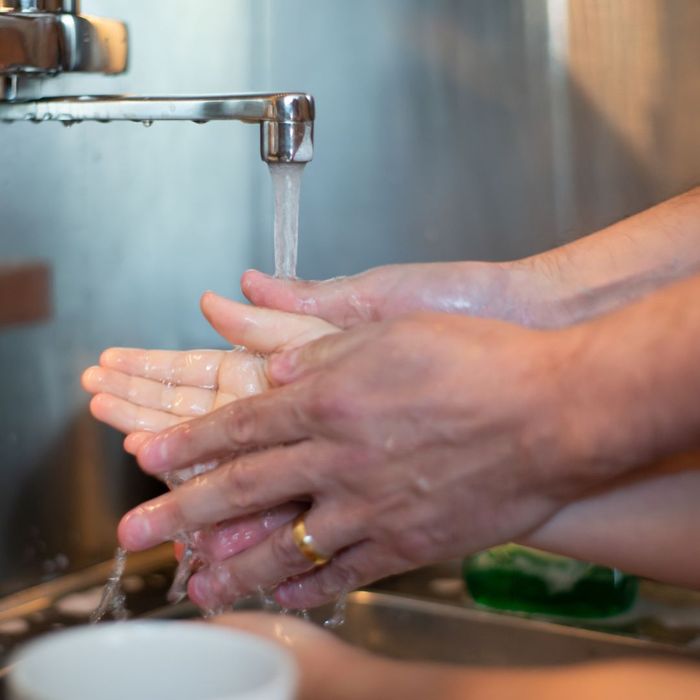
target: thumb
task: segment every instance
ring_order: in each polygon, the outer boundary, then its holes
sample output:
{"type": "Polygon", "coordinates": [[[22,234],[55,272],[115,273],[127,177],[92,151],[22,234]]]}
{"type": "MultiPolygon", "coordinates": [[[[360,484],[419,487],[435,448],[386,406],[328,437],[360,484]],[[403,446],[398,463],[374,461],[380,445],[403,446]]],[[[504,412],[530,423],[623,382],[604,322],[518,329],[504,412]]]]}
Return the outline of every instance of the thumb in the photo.
{"type": "Polygon", "coordinates": [[[346,328],[378,319],[378,305],[374,300],[372,277],[366,273],[351,277],[344,277],[323,281],[285,280],[271,277],[255,270],[246,271],[241,280],[241,287],[245,296],[255,305],[291,312],[319,317],[342,328],[346,328]]]}
{"type": "Polygon", "coordinates": [[[337,328],[321,319],[262,308],[236,302],[217,295],[212,292],[208,292],[203,295],[200,306],[204,315],[215,330],[225,339],[233,345],[242,345],[251,351],[267,354],[302,345],[328,334],[338,332],[337,328]]]}

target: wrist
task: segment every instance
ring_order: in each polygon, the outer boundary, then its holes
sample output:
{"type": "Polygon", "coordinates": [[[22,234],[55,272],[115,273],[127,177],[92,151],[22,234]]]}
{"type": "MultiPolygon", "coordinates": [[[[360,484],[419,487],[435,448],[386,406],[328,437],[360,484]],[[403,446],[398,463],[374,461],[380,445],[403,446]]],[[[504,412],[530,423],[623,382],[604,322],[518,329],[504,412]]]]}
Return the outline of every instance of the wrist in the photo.
{"type": "Polygon", "coordinates": [[[498,264],[505,281],[503,295],[512,310],[512,314],[504,316],[505,320],[513,321],[532,328],[551,329],[568,326],[580,318],[583,300],[572,294],[561,267],[556,250],[529,257],[498,264]]]}
{"type": "Polygon", "coordinates": [[[605,351],[605,336],[590,323],[567,328],[537,332],[538,341],[531,344],[532,356],[527,406],[523,412],[527,419],[520,449],[529,459],[532,470],[528,477],[532,485],[549,498],[563,506],[611,479],[623,474],[640,460],[634,438],[643,428],[645,418],[644,407],[634,400],[628,407],[624,398],[638,390],[628,385],[620,375],[617,361],[605,351]]]}

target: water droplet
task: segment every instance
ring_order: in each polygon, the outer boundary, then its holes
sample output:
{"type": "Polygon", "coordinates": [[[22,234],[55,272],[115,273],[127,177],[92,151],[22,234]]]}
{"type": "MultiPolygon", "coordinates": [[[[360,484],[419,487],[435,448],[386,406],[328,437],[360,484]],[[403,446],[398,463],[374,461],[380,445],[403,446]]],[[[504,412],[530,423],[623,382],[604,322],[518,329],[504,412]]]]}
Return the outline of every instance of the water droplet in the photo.
{"type": "Polygon", "coordinates": [[[143,120],[142,123],[143,126],[147,128],[149,128],[153,125],[154,121],[152,120],[143,120]]]}
{"type": "Polygon", "coordinates": [[[335,603],[335,605],[332,617],[328,619],[323,623],[324,627],[331,629],[335,629],[344,624],[347,604],[347,592],[343,592],[335,603]]]}

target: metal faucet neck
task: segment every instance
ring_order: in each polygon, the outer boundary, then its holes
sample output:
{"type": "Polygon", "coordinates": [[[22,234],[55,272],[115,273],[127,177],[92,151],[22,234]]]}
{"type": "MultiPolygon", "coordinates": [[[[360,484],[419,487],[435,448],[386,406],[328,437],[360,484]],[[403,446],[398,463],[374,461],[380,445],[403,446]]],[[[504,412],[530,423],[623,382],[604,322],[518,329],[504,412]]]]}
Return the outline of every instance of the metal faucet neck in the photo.
{"type": "Polygon", "coordinates": [[[0,0],[0,76],[50,77],[65,72],[93,72],[109,74],[123,73],[127,68],[128,38],[126,25],[115,20],[79,15],[80,5],[78,0],[0,0]]]}
{"type": "Polygon", "coordinates": [[[110,74],[125,72],[127,66],[128,42],[126,26],[117,20],[79,16],[79,0],[0,0],[0,120],[5,122],[26,121],[59,121],[67,125],[84,121],[137,121],[145,123],[168,120],[203,122],[214,120],[236,120],[260,125],[261,157],[268,163],[305,163],[313,158],[314,101],[311,96],[301,93],[283,93],[180,97],[101,96],[59,97],[36,99],[37,78],[51,77],[64,72],[99,72],[110,74]]]}
{"type": "Polygon", "coordinates": [[[80,14],[80,0],[0,0],[0,12],[44,13],[55,13],[80,14]]]}

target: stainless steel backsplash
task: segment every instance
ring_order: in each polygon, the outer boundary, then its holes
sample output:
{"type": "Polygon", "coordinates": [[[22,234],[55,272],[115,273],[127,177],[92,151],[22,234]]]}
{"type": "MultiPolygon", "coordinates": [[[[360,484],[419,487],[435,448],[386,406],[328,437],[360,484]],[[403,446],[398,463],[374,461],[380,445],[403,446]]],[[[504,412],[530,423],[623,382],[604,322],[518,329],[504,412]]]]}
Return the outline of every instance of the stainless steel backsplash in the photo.
{"type": "MultiPolygon", "coordinates": [[[[44,93],[133,92],[155,94],[303,89],[317,97],[316,158],[306,171],[303,189],[299,273],[308,277],[330,277],[390,262],[475,258],[496,260],[523,256],[567,241],[700,182],[700,80],[700,4],[695,0],[431,0],[305,0],[231,0],[206,8],[185,0],[83,0],[83,11],[126,20],[131,30],[131,71],[124,77],[59,78],[45,83],[44,93]]],[[[237,124],[159,124],[150,129],[131,124],[85,124],[65,129],[56,124],[0,125],[0,259],[47,259],[54,269],[54,318],[46,323],[0,330],[0,592],[15,589],[66,568],[77,568],[110,555],[119,514],[157,489],[121,451],[119,435],[92,420],[77,378],[103,348],[112,344],[179,348],[221,344],[198,315],[197,298],[208,287],[238,297],[238,275],[249,266],[272,267],[271,194],[266,170],[258,156],[257,129],[237,124]]]]}

